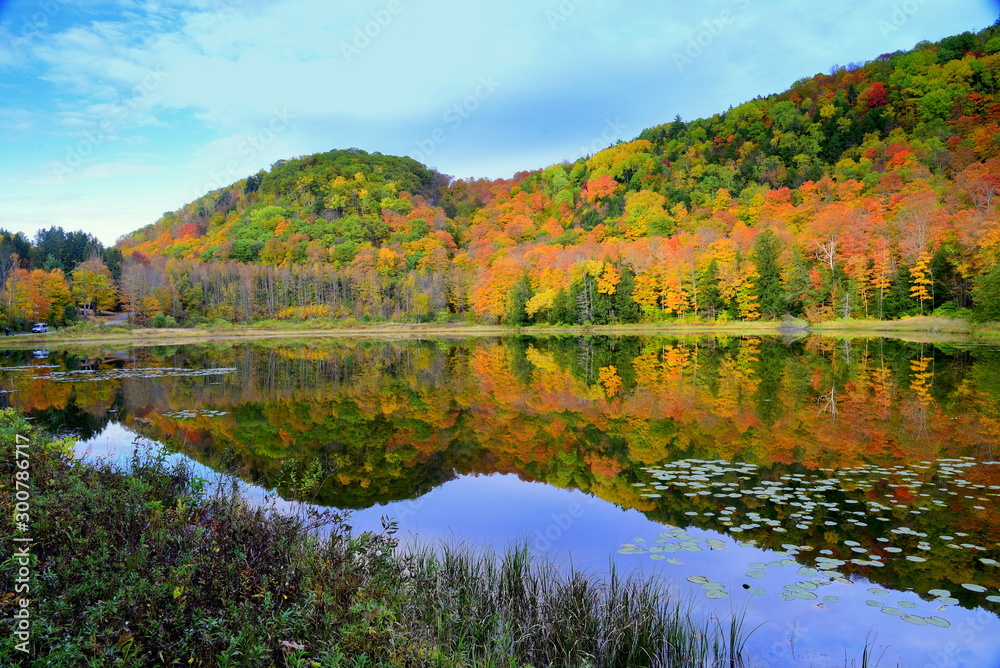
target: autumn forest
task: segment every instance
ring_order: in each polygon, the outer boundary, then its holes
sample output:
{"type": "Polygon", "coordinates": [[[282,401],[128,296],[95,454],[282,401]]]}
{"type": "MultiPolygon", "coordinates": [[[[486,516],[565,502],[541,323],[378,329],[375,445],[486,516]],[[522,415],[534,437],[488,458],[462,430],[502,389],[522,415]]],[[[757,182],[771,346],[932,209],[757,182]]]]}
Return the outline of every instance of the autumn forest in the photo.
{"type": "Polygon", "coordinates": [[[305,320],[432,322],[453,319],[506,325],[648,323],[682,320],[750,321],[791,315],[815,322],[837,318],[886,319],[922,314],[1000,321],[1000,230],[996,215],[1000,175],[1000,27],[995,25],[800,80],[783,93],[755,99],[709,118],[666,122],[592,156],[500,179],[454,180],[413,160],[350,148],[290,159],[199,198],[105,248],[92,236],[51,228],[33,239],[0,231],[0,320],[17,329],[39,320],[62,325],[83,309],[124,309],[153,324],[305,320]]]}

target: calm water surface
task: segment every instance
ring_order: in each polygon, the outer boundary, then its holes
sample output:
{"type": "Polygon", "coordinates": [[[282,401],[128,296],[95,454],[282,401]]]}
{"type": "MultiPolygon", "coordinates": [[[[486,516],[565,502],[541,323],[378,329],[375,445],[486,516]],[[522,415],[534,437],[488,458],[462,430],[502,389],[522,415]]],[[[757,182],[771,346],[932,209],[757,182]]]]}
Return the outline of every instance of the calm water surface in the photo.
{"type": "Polygon", "coordinates": [[[870,340],[748,338],[557,337],[395,342],[270,342],[88,351],[6,351],[0,359],[0,403],[21,407],[52,430],[76,434],[82,455],[121,458],[159,443],[192,462],[204,477],[235,476],[254,498],[275,490],[285,504],[303,501],[353,510],[355,530],[379,529],[382,515],[397,519],[403,535],[422,542],[444,539],[498,547],[520,541],[577,568],[606,572],[610,565],[663,575],[672,589],[721,619],[745,608],[751,659],[761,666],[840,666],[861,656],[867,636],[883,666],[1000,666],[1000,521],[996,513],[1000,482],[1000,349],[870,340]]]}

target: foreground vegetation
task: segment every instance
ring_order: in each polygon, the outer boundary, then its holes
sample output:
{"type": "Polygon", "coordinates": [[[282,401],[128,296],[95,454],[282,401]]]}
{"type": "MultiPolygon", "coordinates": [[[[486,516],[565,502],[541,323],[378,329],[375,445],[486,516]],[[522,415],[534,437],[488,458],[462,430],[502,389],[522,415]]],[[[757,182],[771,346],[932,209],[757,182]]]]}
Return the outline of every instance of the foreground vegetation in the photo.
{"type": "MultiPolygon", "coordinates": [[[[695,665],[738,665],[746,634],[738,614],[727,620],[695,620],[685,604],[668,597],[661,582],[612,575],[605,581],[538,562],[522,547],[500,555],[479,555],[466,548],[398,549],[391,522],[382,533],[353,536],[345,515],[307,511],[295,516],[247,504],[231,487],[210,491],[182,465],[169,465],[162,456],[135,456],[125,470],[72,459],[68,442],[46,438],[14,410],[0,411],[0,475],[13,476],[17,435],[30,438],[30,534],[34,539],[30,569],[31,655],[23,655],[9,634],[0,646],[0,663],[7,665],[395,666],[536,665],[574,666],[695,665]]],[[[2,498],[4,544],[14,545],[12,493],[2,498]]],[[[4,619],[12,619],[17,600],[9,596],[0,601],[4,619]]],[[[4,563],[4,591],[13,591],[13,560],[4,563]]],[[[316,483],[306,477],[299,483],[305,488],[316,483]]]]}

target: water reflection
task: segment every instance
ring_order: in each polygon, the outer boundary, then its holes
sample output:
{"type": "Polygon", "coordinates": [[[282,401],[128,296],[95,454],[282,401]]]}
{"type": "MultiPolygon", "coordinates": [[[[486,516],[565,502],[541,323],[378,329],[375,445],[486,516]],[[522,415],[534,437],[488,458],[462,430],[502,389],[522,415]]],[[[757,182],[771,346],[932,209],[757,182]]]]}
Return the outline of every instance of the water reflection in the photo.
{"type": "Polygon", "coordinates": [[[354,522],[373,528],[382,514],[396,516],[404,530],[421,537],[452,537],[498,544],[528,538],[537,550],[571,554],[576,564],[600,569],[625,544],[619,563],[669,573],[680,591],[705,598],[704,584],[721,583],[728,599],[710,605],[750,604],[749,618],[775,626],[757,641],[759,653],[787,656],[789,635],[811,628],[820,649],[842,662],[844,642],[862,646],[868,625],[880,629],[881,641],[905,648],[902,656],[916,656],[925,632],[968,636],[972,624],[981,629],[956,657],[990,666],[995,646],[1000,525],[994,513],[1000,467],[991,464],[1000,429],[1000,352],[881,340],[853,343],[824,339],[596,337],[502,340],[211,345],[73,354],[51,351],[47,358],[10,352],[0,375],[0,400],[27,410],[52,429],[90,437],[123,427],[161,442],[215,471],[231,472],[257,488],[277,489],[283,497],[360,510],[354,522]],[[913,633],[916,616],[932,629],[913,633]],[[946,621],[950,629],[934,629],[935,617],[946,621]]]}

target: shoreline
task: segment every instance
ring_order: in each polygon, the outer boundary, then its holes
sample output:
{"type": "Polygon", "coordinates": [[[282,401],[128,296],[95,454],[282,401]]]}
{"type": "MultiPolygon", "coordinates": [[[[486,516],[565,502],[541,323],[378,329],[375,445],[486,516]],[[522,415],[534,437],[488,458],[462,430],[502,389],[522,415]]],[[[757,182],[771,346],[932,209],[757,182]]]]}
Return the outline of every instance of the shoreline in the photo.
{"type": "Polygon", "coordinates": [[[307,322],[285,328],[262,327],[251,325],[234,325],[228,328],[144,328],[104,331],[98,327],[57,331],[42,334],[21,334],[4,338],[5,348],[37,348],[56,344],[63,346],[122,343],[140,347],[154,345],[184,345],[209,342],[295,338],[401,339],[530,336],[681,336],[700,335],[733,336],[823,336],[833,338],[895,338],[912,342],[981,343],[1000,342],[1000,329],[974,326],[966,321],[919,316],[893,321],[861,320],[836,320],[813,324],[791,325],[782,321],[675,323],[624,325],[564,326],[535,325],[524,327],[513,327],[496,325],[380,323],[376,325],[339,327],[307,322]]]}

